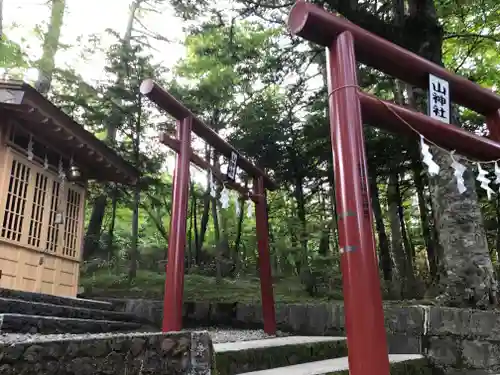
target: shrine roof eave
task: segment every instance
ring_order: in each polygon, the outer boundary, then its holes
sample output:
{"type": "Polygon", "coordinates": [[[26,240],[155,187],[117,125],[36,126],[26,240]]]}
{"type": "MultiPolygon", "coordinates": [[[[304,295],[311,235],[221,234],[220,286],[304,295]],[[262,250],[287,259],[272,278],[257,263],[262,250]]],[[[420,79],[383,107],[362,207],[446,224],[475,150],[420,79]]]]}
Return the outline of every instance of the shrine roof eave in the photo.
{"type": "Polygon", "coordinates": [[[376,97],[360,91],[358,94],[360,99],[363,122],[394,133],[418,137],[417,132],[434,143],[450,151],[455,150],[458,154],[463,155],[478,161],[490,161],[500,159],[500,143],[484,137],[475,134],[460,128],[454,125],[442,122],[408,108],[402,107],[390,102],[380,100],[376,97]]]}
{"type": "Polygon", "coordinates": [[[13,119],[37,139],[67,157],[72,157],[75,164],[82,168],[87,179],[103,182],[115,182],[133,186],[138,180],[140,175],[139,171],[127,162],[113,150],[78,123],[27,83],[20,81],[0,81],[0,110],[5,114],[13,119]]]}
{"type": "Polygon", "coordinates": [[[358,61],[422,89],[427,89],[429,84],[429,73],[437,76],[449,82],[451,101],[487,116],[493,114],[500,109],[500,96],[465,78],[452,73],[440,66],[424,58],[378,36],[335,14],[331,13],[316,5],[299,0],[294,6],[289,14],[288,25],[292,34],[297,35],[311,42],[324,46],[328,48],[340,33],[348,31],[353,35],[355,43],[356,57],[358,61]]]}

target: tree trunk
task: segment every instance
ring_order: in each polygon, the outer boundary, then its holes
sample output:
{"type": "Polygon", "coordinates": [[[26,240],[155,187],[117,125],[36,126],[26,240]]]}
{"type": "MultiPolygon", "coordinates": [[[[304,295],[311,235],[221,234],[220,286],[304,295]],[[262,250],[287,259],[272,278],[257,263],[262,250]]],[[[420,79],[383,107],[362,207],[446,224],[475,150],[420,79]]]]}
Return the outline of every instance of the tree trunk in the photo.
{"type": "MultiPolygon", "coordinates": [[[[464,175],[465,184],[468,190],[459,195],[451,166],[449,154],[431,146],[431,151],[436,162],[440,167],[439,175],[430,179],[432,203],[434,208],[435,224],[438,229],[439,242],[443,248],[444,256],[442,260],[444,273],[440,277],[440,295],[438,300],[443,303],[454,306],[485,308],[497,303],[497,283],[489,252],[480,208],[475,188],[475,179],[470,166],[464,175]]],[[[408,39],[409,47],[424,57],[440,65],[443,65],[442,56],[443,30],[439,23],[434,2],[433,0],[409,0],[410,17],[407,32],[413,37],[408,39]]]]}
{"type": "MultiPolygon", "coordinates": [[[[243,225],[244,214],[245,210],[244,209],[244,205],[245,201],[243,195],[238,198],[240,210],[237,220],[238,220],[237,225],[237,231],[236,235],[234,252],[235,256],[235,273],[238,274],[241,269],[241,262],[240,247],[242,235],[243,225]]],[[[245,182],[245,188],[248,188],[248,179],[245,182]]]]}
{"type": "Polygon", "coordinates": [[[48,93],[50,89],[55,66],[55,57],[59,47],[59,43],[65,10],[65,0],[51,0],[51,15],[48,29],[44,36],[42,57],[39,62],[39,71],[38,78],[35,84],[35,88],[40,92],[44,94],[48,93]]]}
{"type": "MultiPolygon", "coordinates": [[[[191,200],[191,204],[189,206],[189,220],[188,233],[187,231],[188,237],[188,244],[187,253],[185,257],[186,259],[186,271],[190,270],[192,265],[193,251],[193,227],[194,211],[195,207],[192,200],[191,200]]],[[[191,190],[193,189],[193,185],[191,183],[191,190]]]]}
{"type": "MultiPolygon", "coordinates": [[[[219,222],[217,199],[218,193],[216,197],[210,197],[211,203],[211,207],[213,223],[215,240],[215,249],[216,255],[215,253],[216,269],[216,282],[219,283],[222,281],[222,255],[221,238],[221,234],[219,222]]],[[[217,159],[217,154],[218,153],[214,152],[214,156],[213,158],[215,166],[218,166],[215,162],[217,159]]]]}
{"type": "Polygon", "coordinates": [[[222,279],[222,268],[221,261],[222,253],[221,255],[220,232],[219,221],[218,217],[217,206],[216,198],[211,198],[211,205],[213,224],[214,228],[215,244],[216,277],[216,283],[220,283],[222,279]]]}
{"type": "Polygon", "coordinates": [[[369,181],[372,199],[373,210],[375,219],[375,223],[379,241],[379,249],[380,267],[382,271],[384,280],[389,288],[393,282],[392,261],[390,251],[390,246],[385,227],[380,201],[379,192],[375,175],[369,181]]]}
{"type": "Polygon", "coordinates": [[[214,234],[217,245],[219,244],[221,233],[218,214],[217,209],[217,196],[215,197],[211,197],[211,210],[213,222],[214,230],[214,234]]]}
{"type": "Polygon", "coordinates": [[[434,213],[440,241],[444,251],[443,266],[445,273],[440,276],[440,301],[452,306],[466,306],[484,308],[496,302],[496,294],[497,288],[496,279],[491,260],[483,224],[483,219],[477,199],[474,176],[470,166],[464,174],[465,185],[467,189],[461,196],[458,192],[450,163],[448,154],[434,149],[434,159],[440,166],[440,174],[432,179],[431,190],[433,199],[434,213]]]}
{"type": "Polygon", "coordinates": [[[3,38],[3,11],[4,5],[3,0],[0,0],[0,38],[3,38]]]}
{"type": "Polygon", "coordinates": [[[133,210],[132,225],[132,232],[131,234],[132,238],[130,252],[130,261],[128,277],[129,283],[136,277],[139,257],[138,244],[139,213],[140,197],[140,184],[137,184],[134,188],[133,210]]]}
{"type": "Polygon", "coordinates": [[[415,187],[417,194],[422,232],[426,248],[429,265],[429,269],[432,281],[436,281],[438,266],[438,259],[435,247],[434,235],[430,229],[430,225],[428,209],[425,196],[425,185],[422,177],[423,169],[421,160],[412,151],[412,169],[415,187]]]}
{"type": "MultiPolygon", "coordinates": [[[[432,214],[429,216],[427,201],[425,197],[425,183],[423,175],[425,173],[420,155],[420,146],[414,141],[410,141],[408,147],[411,160],[411,167],[414,179],[415,189],[416,189],[423,237],[426,248],[429,266],[429,270],[431,277],[431,284],[435,284],[438,280],[439,255],[437,249],[440,246],[437,242],[437,237],[435,228],[432,224],[432,214]]],[[[410,86],[406,84],[406,90],[408,97],[408,104],[417,111],[420,107],[414,94],[414,89],[410,86]]]]}
{"type": "MultiPolygon", "coordinates": [[[[132,38],[132,33],[134,29],[134,23],[136,15],[139,10],[140,6],[145,0],[134,0],[130,6],[128,16],[127,24],[122,41],[122,45],[124,49],[130,49],[132,38]]],[[[106,123],[106,141],[111,144],[115,143],[116,138],[117,126],[121,125],[121,121],[115,121],[115,115],[119,118],[121,117],[121,113],[116,112],[121,110],[113,107],[113,112],[106,123]]],[[[128,54],[124,52],[121,56],[122,64],[125,69],[118,70],[115,86],[122,86],[128,75],[128,54]]]]}
{"type": "Polygon", "coordinates": [[[409,271],[414,276],[414,271],[413,267],[415,254],[414,249],[411,244],[408,235],[406,228],[405,217],[404,218],[403,198],[401,192],[400,186],[399,182],[397,186],[398,208],[398,215],[400,223],[402,237],[408,265],[407,266],[409,271]]]}
{"type": "Polygon", "coordinates": [[[114,236],[114,232],[116,220],[116,215],[118,199],[118,191],[116,185],[114,185],[112,191],[112,206],[111,219],[108,231],[107,242],[106,247],[106,251],[111,257],[113,250],[114,236]]]}
{"type": "Polygon", "coordinates": [[[97,197],[94,202],[93,208],[87,228],[87,231],[84,240],[82,259],[86,260],[90,259],[95,252],[99,249],[99,244],[100,240],[101,230],[103,220],[106,206],[107,199],[108,198],[104,195],[97,197]]]}
{"type": "MultiPolygon", "coordinates": [[[[107,203],[107,196],[103,193],[95,202],[92,209],[91,217],[95,217],[96,219],[93,226],[88,226],[85,236],[85,240],[87,237],[91,238],[96,237],[98,233],[100,233],[107,203]]],[[[107,121],[106,122],[106,142],[109,144],[114,144],[116,137],[116,126],[122,122],[122,117],[121,109],[113,108],[112,112],[107,121]]],[[[123,47],[127,49],[130,45],[136,12],[138,11],[139,7],[143,0],[135,0],[130,7],[128,23],[123,38],[123,47]]],[[[123,83],[126,78],[121,70],[114,85],[119,86],[123,86],[123,83]]],[[[123,60],[126,58],[126,52],[123,56],[123,60]]],[[[52,0],[55,1],[62,1],[60,0],[52,0]]],[[[126,66],[126,61],[124,65],[126,66]]]]}
{"type": "MultiPolygon", "coordinates": [[[[285,216],[288,220],[287,221],[286,229],[287,229],[291,244],[292,256],[286,258],[287,262],[287,266],[294,271],[297,276],[300,272],[301,263],[297,256],[297,249],[300,247],[297,236],[297,231],[295,228],[295,223],[294,218],[296,217],[295,210],[295,205],[291,202],[285,200],[285,216]]],[[[285,188],[288,189],[288,186],[285,188]]]]}
{"type": "Polygon", "coordinates": [[[408,264],[407,255],[404,248],[403,240],[399,216],[399,193],[398,195],[399,176],[397,172],[391,172],[389,176],[389,180],[387,192],[388,208],[388,216],[390,221],[392,250],[393,252],[398,277],[401,287],[401,295],[404,299],[409,297],[412,288],[411,277],[413,274],[408,268],[408,264]]]}
{"type": "Polygon", "coordinates": [[[319,202],[321,206],[321,216],[320,220],[323,227],[321,231],[318,253],[323,256],[328,256],[330,249],[329,247],[330,243],[330,229],[329,220],[327,220],[326,214],[327,210],[326,205],[327,205],[326,198],[323,197],[323,191],[322,189],[318,192],[319,198],[319,202]]]}
{"type": "MultiPolygon", "coordinates": [[[[198,250],[197,248],[198,253],[201,253],[204,242],[208,224],[209,220],[210,208],[210,174],[208,170],[206,176],[207,186],[204,195],[204,202],[203,209],[200,226],[200,230],[199,245],[198,250]]],[[[208,146],[206,146],[205,151],[205,160],[210,160],[210,150],[208,146]]]]}
{"type": "Polygon", "coordinates": [[[496,242],[497,262],[497,264],[500,263],[500,194],[497,196],[495,208],[496,208],[496,219],[497,223],[496,242]]]}
{"type": "MultiPolygon", "coordinates": [[[[138,241],[139,233],[139,212],[141,193],[141,185],[139,180],[134,187],[133,213],[132,224],[132,242],[130,252],[129,283],[136,277],[139,257],[138,241]]],[[[132,140],[134,166],[140,171],[140,155],[141,137],[142,107],[142,98],[139,94],[137,98],[139,110],[135,119],[135,131],[132,140]]]]}
{"type": "Polygon", "coordinates": [[[294,193],[297,205],[297,216],[300,222],[300,241],[302,245],[302,251],[300,264],[304,267],[307,263],[308,251],[308,240],[306,216],[305,199],[303,188],[303,178],[298,176],[296,178],[294,193]]]}
{"type": "Polygon", "coordinates": [[[195,265],[199,265],[199,253],[198,249],[200,248],[199,243],[198,225],[197,220],[197,209],[198,209],[196,193],[195,189],[195,185],[196,184],[192,183],[192,187],[191,192],[192,190],[191,200],[193,208],[193,223],[194,239],[195,245],[193,251],[194,249],[193,261],[195,265]]]}

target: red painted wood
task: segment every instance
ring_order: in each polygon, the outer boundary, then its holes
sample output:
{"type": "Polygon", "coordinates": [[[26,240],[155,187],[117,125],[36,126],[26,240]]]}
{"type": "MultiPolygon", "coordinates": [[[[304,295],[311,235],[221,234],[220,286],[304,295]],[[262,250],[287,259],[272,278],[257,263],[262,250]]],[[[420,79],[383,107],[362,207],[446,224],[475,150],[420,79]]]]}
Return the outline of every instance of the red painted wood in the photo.
{"type": "MultiPolygon", "coordinates": [[[[210,163],[199,156],[194,152],[191,147],[191,162],[192,162],[199,167],[207,171],[211,170],[215,178],[220,181],[224,181],[225,186],[240,193],[242,196],[247,197],[253,201],[256,201],[257,199],[248,189],[236,182],[225,178],[225,175],[221,172],[219,168],[210,165],[210,163]]],[[[160,137],[160,142],[177,152],[179,152],[180,148],[180,140],[172,138],[166,134],[162,134],[160,137]]]]}
{"type": "Polygon", "coordinates": [[[193,131],[223,155],[229,158],[232,151],[238,153],[238,166],[255,179],[255,188],[253,194],[233,181],[227,181],[227,186],[240,192],[256,202],[257,231],[264,326],[266,332],[273,335],[276,331],[276,323],[269,250],[266,188],[273,190],[278,187],[266,174],[241,155],[209,127],[196,117],[182,104],[152,80],[145,80],[141,85],[140,91],[161,108],[178,120],[177,125],[177,139],[173,139],[166,135],[162,135],[161,141],[171,147],[178,153],[173,182],[174,187],[168,251],[168,262],[166,268],[166,273],[163,322],[163,332],[182,330],[182,315],[184,268],[184,251],[186,243],[186,222],[188,202],[189,182],[189,164],[191,160],[196,164],[206,169],[210,169],[221,178],[220,171],[215,168],[209,166],[207,162],[193,153],[191,146],[191,131],[193,131]]]}
{"type": "MultiPolygon", "coordinates": [[[[400,119],[403,119],[422,135],[443,147],[450,150],[455,150],[460,154],[482,161],[494,160],[500,158],[500,143],[496,142],[493,137],[490,139],[472,133],[453,125],[441,122],[423,114],[410,109],[399,106],[393,103],[381,100],[371,95],[358,91],[364,122],[395,133],[413,136],[417,136],[413,130],[400,119]]],[[[493,129],[492,136],[496,128],[500,130],[500,123],[497,116],[489,118],[488,123],[493,129]],[[498,128],[494,124],[498,124],[498,128]]]]}
{"type": "MultiPolygon", "coordinates": [[[[489,138],[497,142],[500,142],[500,110],[497,110],[496,112],[490,115],[486,118],[486,123],[490,133],[489,138]]],[[[496,157],[491,159],[499,159],[500,157],[500,156],[496,157]]]]}
{"type": "Polygon", "coordinates": [[[150,78],[142,82],[140,89],[141,93],[147,97],[165,111],[176,119],[181,120],[188,117],[192,117],[192,130],[225,157],[229,158],[232,152],[238,153],[238,161],[237,165],[246,172],[253,178],[263,177],[265,182],[266,188],[270,190],[276,190],[278,187],[274,181],[250,161],[239,153],[236,149],[223,139],[212,129],[202,121],[192,114],[192,112],[188,109],[174,97],[150,78]]]}
{"type": "Polygon", "coordinates": [[[428,77],[430,73],[448,81],[450,86],[451,100],[455,103],[462,105],[487,116],[500,109],[500,97],[490,90],[481,87],[473,82],[452,73],[441,67],[358,26],[334,14],[330,13],[316,5],[302,1],[298,1],[291,11],[288,20],[289,29],[292,33],[317,44],[329,47],[339,34],[345,31],[351,32],[355,40],[355,44],[357,60],[399,79],[421,88],[428,89],[428,77]]]}
{"type": "Polygon", "coordinates": [[[342,251],[341,259],[346,329],[348,347],[349,371],[351,375],[389,375],[389,363],[380,286],[373,228],[371,203],[368,191],[367,169],[361,112],[361,105],[357,91],[356,64],[353,35],[349,32],[341,33],[328,51],[329,61],[329,108],[332,146],[332,153],[334,157],[339,236],[339,244],[342,251]]]}
{"type": "Polygon", "coordinates": [[[189,170],[191,154],[191,134],[192,118],[189,117],[177,122],[177,132],[180,143],[180,147],[177,157],[173,184],[172,209],[168,248],[168,261],[166,267],[166,273],[164,303],[162,332],[179,331],[182,329],[182,313],[184,282],[184,256],[186,244],[186,224],[189,194],[189,185],[190,181],[189,170]]]}
{"type": "Polygon", "coordinates": [[[269,245],[269,235],[267,205],[267,200],[264,179],[261,177],[254,180],[254,194],[258,197],[258,201],[255,206],[256,221],[257,241],[259,258],[258,259],[260,279],[263,317],[264,323],[264,330],[267,334],[274,335],[276,331],[275,302],[274,303],[272,276],[270,256],[269,245]]]}

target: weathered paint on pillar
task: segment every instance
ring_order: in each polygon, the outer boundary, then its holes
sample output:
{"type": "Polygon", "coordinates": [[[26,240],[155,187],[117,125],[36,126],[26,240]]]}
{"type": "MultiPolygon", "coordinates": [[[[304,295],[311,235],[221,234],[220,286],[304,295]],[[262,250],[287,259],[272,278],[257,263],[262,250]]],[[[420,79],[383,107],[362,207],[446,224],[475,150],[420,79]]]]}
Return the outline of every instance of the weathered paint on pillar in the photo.
{"type": "Polygon", "coordinates": [[[166,267],[165,293],[164,300],[163,321],[162,332],[179,331],[182,329],[182,316],[184,280],[184,256],[186,244],[186,226],[189,192],[189,172],[191,152],[191,134],[192,118],[188,117],[183,120],[177,122],[177,135],[181,144],[177,157],[173,183],[172,205],[172,209],[168,248],[168,261],[166,267]]]}
{"type": "Polygon", "coordinates": [[[488,116],[486,116],[486,122],[490,135],[489,133],[489,138],[495,141],[500,142],[500,109],[494,113],[488,116]]]}
{"type": "Polygon", "coordinates": [[[362,118],[357,86],[357,71],[353,38],[350,32],[342,32],[328,50],[329,65],[329,102],[332,150],[334,158],[339,235],[340,242],[347,340],[349,349],[349,367],[351,375],[389,375],[389,365],[387,345],[373,228],[371,203],[368,192],[367,171],[362,118]]]}
{"type": "Polygon", "coordinates": [[[269,234],[266,191],[263,176],[254,180],[254,193],[256,194],[258,202],[255,204],[256,222],[256,227],[259,259],[258,259],[260,278],[262,302],[262,306],[264,325],[264,331],[268,334],[276,334],[276,329],[275,306],[274,299],[272,277],[270,256],[269,243],[269,234]]]}

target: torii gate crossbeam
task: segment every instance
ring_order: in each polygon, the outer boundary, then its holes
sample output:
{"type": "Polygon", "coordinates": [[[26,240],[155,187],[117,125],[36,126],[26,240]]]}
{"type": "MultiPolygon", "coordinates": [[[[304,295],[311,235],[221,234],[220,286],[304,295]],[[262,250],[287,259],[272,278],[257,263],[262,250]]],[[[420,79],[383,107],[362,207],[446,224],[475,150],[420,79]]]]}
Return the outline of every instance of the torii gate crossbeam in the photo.
{"type": "Polygon", "coordinates": [[[372,123],[394,132],[409,133],[408,123],[421,134],[443,146],[479,160],[492,160],[500,158],[500,144],[494,141],[500,140],[500,97],[474,83],[456,75],[429,61],[373,34],[315,5],[299,0],[291,11],[288,24],[292,33],[327,48],[329,88],[329,110],[335,181],[344,294],[345,320],[349,354],[349,370],[351,375],[389,375],[389,367],[387,346],[373,227],[371,202],[368,191],[367,169],[363,130],[363,122],[372,123]],[[452,101],[485,115],[492,140],[479,136],[408,109],[378,99],[359,90],[357,78],[357,60],[418,87],[428,89],[429,73],[448,81],[452,101]]]}

